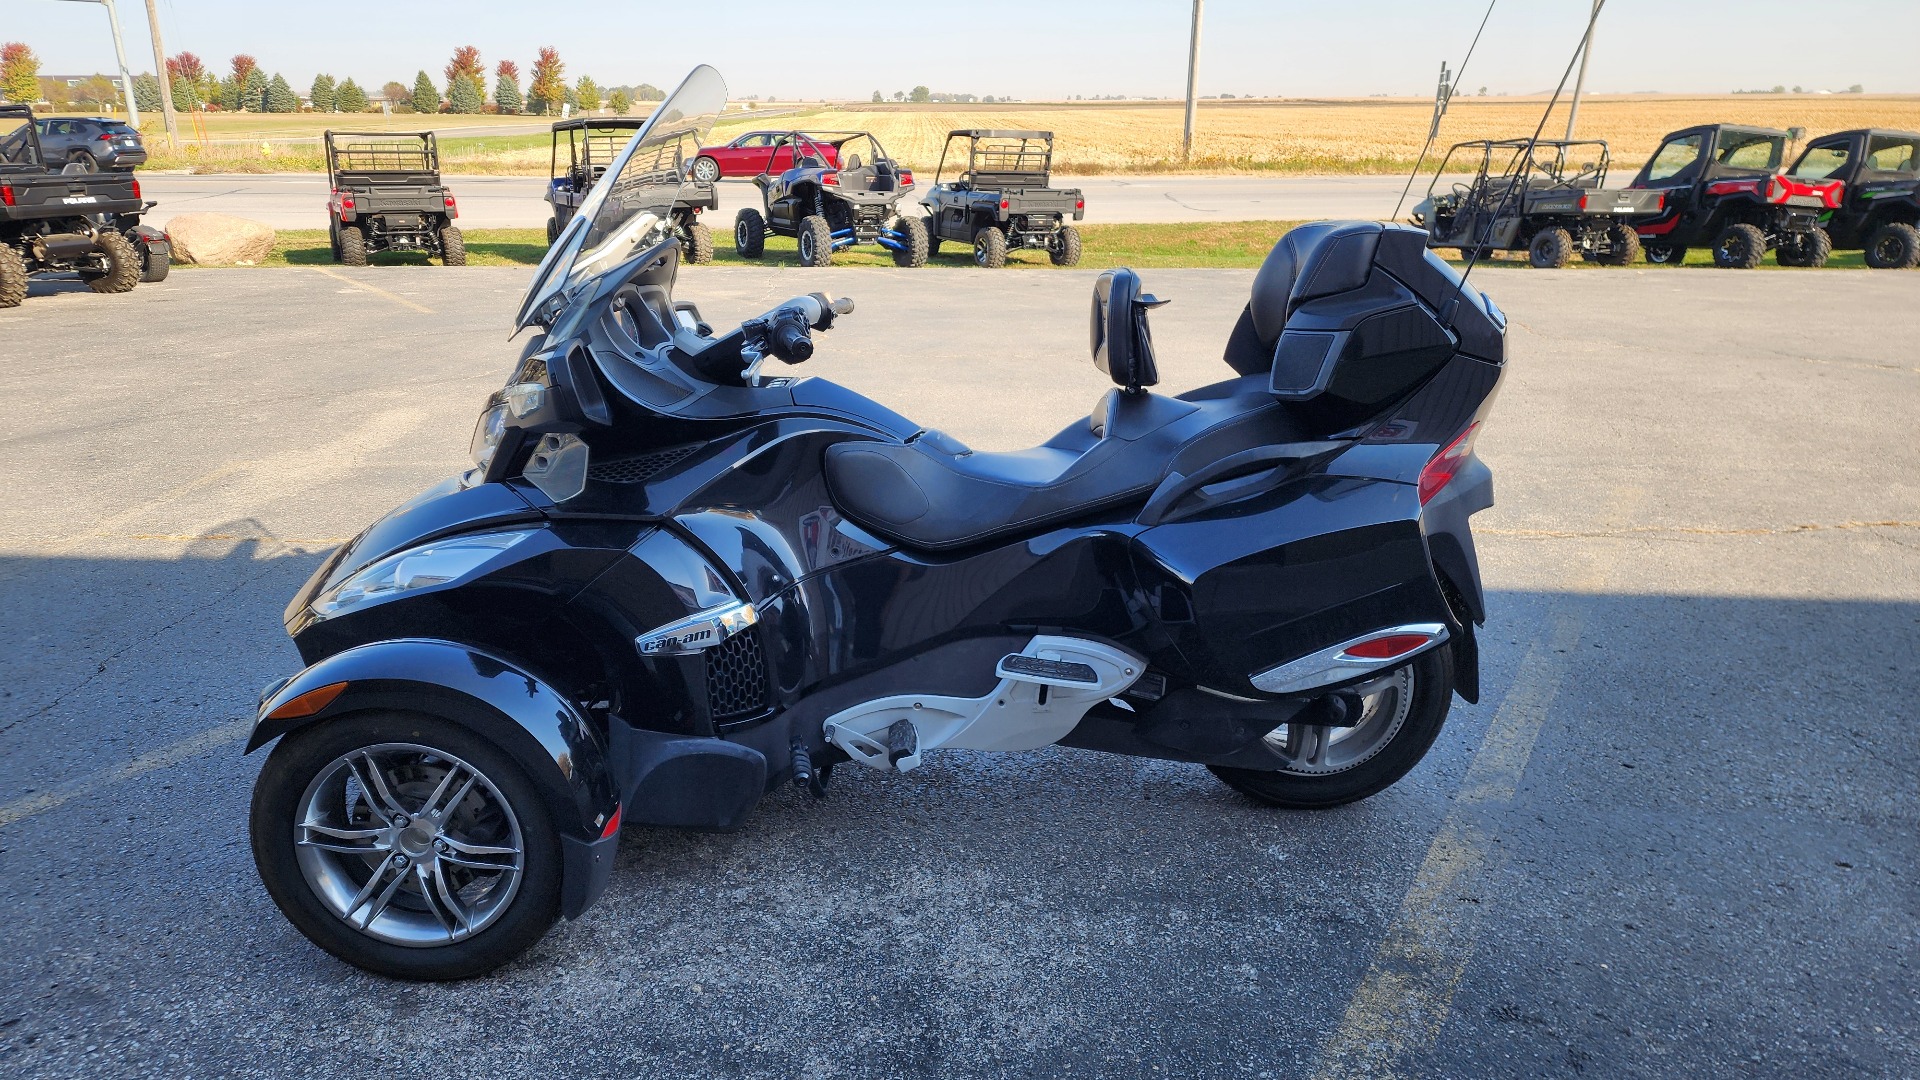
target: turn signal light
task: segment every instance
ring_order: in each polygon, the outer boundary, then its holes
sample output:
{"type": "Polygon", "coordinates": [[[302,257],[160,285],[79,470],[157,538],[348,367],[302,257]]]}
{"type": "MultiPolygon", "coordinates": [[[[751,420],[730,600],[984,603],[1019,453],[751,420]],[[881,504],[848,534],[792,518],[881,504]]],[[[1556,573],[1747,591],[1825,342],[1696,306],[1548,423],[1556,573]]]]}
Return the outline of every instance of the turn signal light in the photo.
{"type": "Polygon", "coordinates": [[[1432,640],[1429,636],[1421,634],[1397,634],[1370,640],[1349,647],[1341,654],[1346,657],[1371,660],[1390,660],[1422,648],[1432,640]]]}
{"type": "Polygon", "coordinates": [[[619,831],[622,819],[622,808],[616,803],[616,808],[603,829],[600,838],[605,839],[614,835],[619,831]]]}
{"type": "Polygon", "coordinates": [[[267,715],[266,719],[275,720],[301,719],[315,715],[330,705],[350,684],[343,682],[325,685],[292,698],[267,715]]]}
{"type": "Polygon", "coordinates": [[[1419,477],[1418,490],[1420,502],[1423,506],[1439,493],[1456,475],[1470,457],[1479,422],[1475,422],[1431,459],[1423,469],[1419,477]]]}
{"type": "Polygon", "coordinates": [[[0,204],[13,207],[16,203],[16,199],[14,189],[11,185],[0,185],[0,204]]]}

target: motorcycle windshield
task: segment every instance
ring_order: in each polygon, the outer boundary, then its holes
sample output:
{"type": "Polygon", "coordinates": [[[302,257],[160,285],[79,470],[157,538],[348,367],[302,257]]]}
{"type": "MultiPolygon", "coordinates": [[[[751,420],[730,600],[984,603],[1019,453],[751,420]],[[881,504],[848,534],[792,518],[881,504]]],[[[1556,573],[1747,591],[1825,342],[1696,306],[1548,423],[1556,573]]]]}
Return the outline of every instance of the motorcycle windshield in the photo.
{"type": "Polygon", "coordinates": [[[671,210],[687,183],[688,166],[725,106],[728,94],[724,79],[713,67],[701,64],[661,103],[593,186],[536,271],[517,318],[516,331],[534,322],[548,322],[586,285],[639,252],[666,241],[672,232],[671,210]]]}

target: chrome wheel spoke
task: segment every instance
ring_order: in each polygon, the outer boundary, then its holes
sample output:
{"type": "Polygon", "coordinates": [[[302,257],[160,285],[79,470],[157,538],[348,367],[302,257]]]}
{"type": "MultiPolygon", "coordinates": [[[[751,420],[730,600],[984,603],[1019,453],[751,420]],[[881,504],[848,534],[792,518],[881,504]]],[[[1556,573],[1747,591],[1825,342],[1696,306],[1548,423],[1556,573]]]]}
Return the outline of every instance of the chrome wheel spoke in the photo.
{"type": "Polygon", "coordinates": [[[370,801],[376,798],[383,804],[385,813],[405,815],[409,813],[387,786],[385,778],[371,754],[362,752],[359,761],[348,759],[348,767],[370,801]],[[365,765],[364,773],[361,767],[362,761],[365,765]]]}
{"type": "Polygon", "coordinates": [[[452,855],[442,855],[437,859],[441,863],[477,871],[513,873],[518,871],[518,867],[510,863],[494,863],[484,862],[452,855]]]}
{"type": "Polygon", "coordinates": [[[345,829],[313,822],[304,822],[301,827],[307,831],[338,840],[383,840],[389,831],[385,828],[359,829],[345,829]]]}
{"type": "Polygon", "coordinates": [[[296,842],[301,846],[335,853],[353,855],[386,855],[390,850],[389,844],[381,843],[370,845],[356,845],[345,843],[337,843],[303,838],[296,842]]]}
{"type": "Polygon", "coordinates": [[[458,770],[451,768],[421,811],[439,817],[449,817],[466,799],[480,779],[479,774],[470,772],[466,780],[443,806],[439,800],[458,770]]]}
{"type": "Polygon", "coordinates": [[[466,855],[496,855],[517,856],[521,853],[518,847],[505,847],[474,844],[459,840],[451,836],[443,836],[442,839],[454,850],[466,855]]]}
{"type": "Polygon", "coordinates": [[[471,919],[467,911],[459,902],[448,885],[448,875],[442,870],[437,870],[432,876],[433,891],[428,903],[434,907],[438,916],[440,906],[444,908],[453,915],[455,923],[447,925],[450,937],[457,937],[471,930],[471,919]],[[433,903],[436,896],[439,903],[433,903]]]}
{"type": "Polygon", "coordinates": [[[351,922],[353,916],[379,888],[381,882],[394,867],[390,861],[383,861],[375,870],[352,901],[341,914],[351,922]]]}
{"type": "Polygon", "coordinates": [[[393,873],[393,879],[368,907],[366,914],[359,924],[363,929],[370,926],[387,907],[396,893],[405,882],[407,875],[403,872],[393,873]]]}

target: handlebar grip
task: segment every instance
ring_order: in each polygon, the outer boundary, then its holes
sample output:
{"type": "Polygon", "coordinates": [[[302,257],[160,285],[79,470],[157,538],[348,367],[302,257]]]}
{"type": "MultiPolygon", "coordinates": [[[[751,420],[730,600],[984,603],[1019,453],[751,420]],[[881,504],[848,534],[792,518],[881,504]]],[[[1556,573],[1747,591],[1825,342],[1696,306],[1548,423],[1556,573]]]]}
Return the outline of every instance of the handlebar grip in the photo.
{"type": "Polygon", "coordinates": [[[805,362],[813,355],[814,347],[805,322],[798,319],[780,319],[774,323],[770,336],[772,349],[776,356],[789,363],[805,362]]]}

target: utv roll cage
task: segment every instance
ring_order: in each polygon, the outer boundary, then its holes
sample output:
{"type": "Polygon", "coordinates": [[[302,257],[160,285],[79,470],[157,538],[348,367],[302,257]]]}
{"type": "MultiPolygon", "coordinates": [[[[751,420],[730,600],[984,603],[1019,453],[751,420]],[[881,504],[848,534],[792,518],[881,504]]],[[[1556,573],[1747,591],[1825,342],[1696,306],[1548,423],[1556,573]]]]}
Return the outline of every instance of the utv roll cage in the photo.
{"type": "Polygon", "coordinates": [[[436,135],[432,132],[357,132],[329,131],[324,134],[330,188],[382,185],[432,186],[439,183],[439,161],[436,135]]]}
{"type": "Polygon", "coordinates": [[[1500,140],[1476,140],[1459,143],[1451,147],[1436,170],[1428,188],[1429,195],[1452,167],[1454,175],[1470,171],[1476,174],[1476,184],[1497,184],[1525,176],[1527,186],[1603,188],[1610,163],[1610,153],[1607,143],[1599,140],[1543,140],[1536,143],[1523,138],[1500,140]],[[1569,174],[1569,160],[1578,160],[1572,152],[1580,148],[1593,148],[1594,157],[1569,174]],[[1454,165],[1456,154],[1464,159],[1462,165],[1454,165]]]}
{"type": "Polygon", "coordinates": [[[553,123],[550,163],[550,180],[565,175],[584,191],[600,179],[606,168],[632,138],[633,133],[645,125],[646,118],[606,118],[579,117],[553,123]],[[566,172],[562,173],[558,161],[558,150],[564,132],[569,150],[569,162],[566,172]]]}
{"type": "Polygon", "coordinates": [[[956,139],[968,139],[967,165],[955,181],[956,188],[991,188],[1046,187],[1050,180],[1053,134],[1045,131],[1001,129],[956,129],[949,132],[936,170],[935,185],[942,183],[945,163],[956,139]]]}

